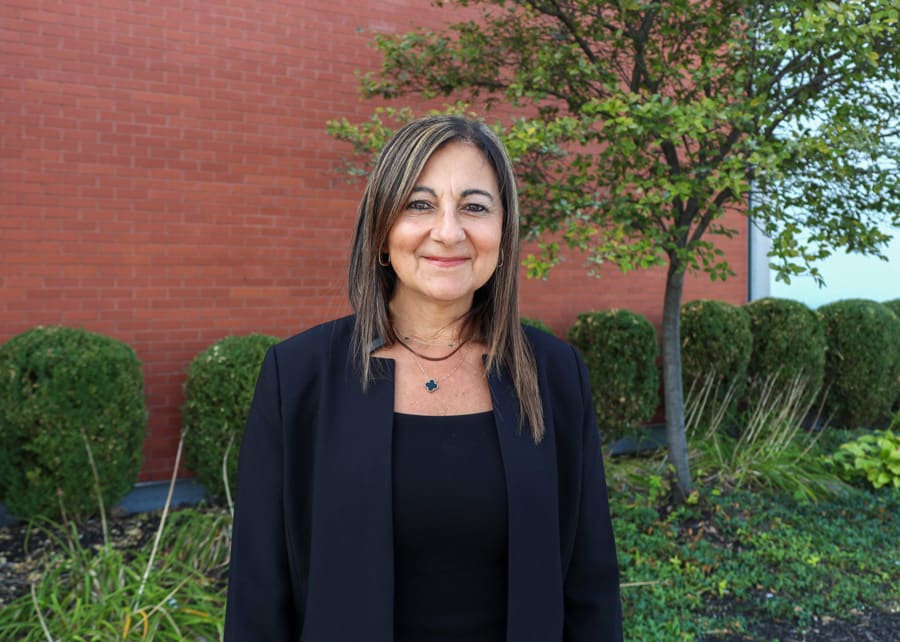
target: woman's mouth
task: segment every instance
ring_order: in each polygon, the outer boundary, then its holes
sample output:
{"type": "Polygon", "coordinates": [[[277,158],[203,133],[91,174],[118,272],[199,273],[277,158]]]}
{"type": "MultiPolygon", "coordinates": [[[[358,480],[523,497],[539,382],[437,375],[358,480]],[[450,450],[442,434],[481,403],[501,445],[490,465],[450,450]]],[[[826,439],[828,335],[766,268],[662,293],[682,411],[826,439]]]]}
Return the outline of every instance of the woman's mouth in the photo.
{"type": "Polygon", "coordinates": [[[439,268],[449,268],[461,265],[467,261],[467,257],[462,257],[458,256],[454,257],[426,256],[425,259],[431,264],[439,268]]]}

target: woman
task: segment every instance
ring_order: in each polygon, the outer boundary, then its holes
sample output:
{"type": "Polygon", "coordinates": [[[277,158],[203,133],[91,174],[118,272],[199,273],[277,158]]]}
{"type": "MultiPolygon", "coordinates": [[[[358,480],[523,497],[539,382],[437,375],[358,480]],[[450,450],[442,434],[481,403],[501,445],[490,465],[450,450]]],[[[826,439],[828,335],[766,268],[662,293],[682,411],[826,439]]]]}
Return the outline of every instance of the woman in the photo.
{"type": "Polygon", "coordinates": [[[361,201],[349,274],[350,300],[356,315],[320,325],[273,347],[262,365],[241,451],[225,633],[228,641],[379,642],[621,641],[622,637],[617,564],[599,444],[585,366],[574,349],[551,336],[519,325],[517,297],[518,204],[511,164],[499,139],[483,124],[458,117],[435,116],[412,122],[398,131],[380,154],[361,201]]]}

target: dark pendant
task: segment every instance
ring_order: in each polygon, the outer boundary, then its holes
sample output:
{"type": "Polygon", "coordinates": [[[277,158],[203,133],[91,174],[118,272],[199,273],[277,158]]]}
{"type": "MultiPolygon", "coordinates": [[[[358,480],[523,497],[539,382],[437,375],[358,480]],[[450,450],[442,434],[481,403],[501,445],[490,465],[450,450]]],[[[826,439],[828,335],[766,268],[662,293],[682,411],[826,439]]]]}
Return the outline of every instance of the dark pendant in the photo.
{"type": "Polygon", "coordinates": [[[438,383],[434,379],[430,379],[425,382],[425,387],[428,392],[432,392],[436,391],[439,387],[438,383]]]}

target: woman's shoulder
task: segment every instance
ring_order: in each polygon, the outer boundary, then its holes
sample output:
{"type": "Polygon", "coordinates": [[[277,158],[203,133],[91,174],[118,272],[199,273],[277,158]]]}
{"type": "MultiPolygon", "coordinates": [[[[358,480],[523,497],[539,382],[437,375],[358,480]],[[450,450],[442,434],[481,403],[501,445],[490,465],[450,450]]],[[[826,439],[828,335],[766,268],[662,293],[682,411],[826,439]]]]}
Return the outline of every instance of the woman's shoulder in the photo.
{"type": "Polygon", "coordinates": [[[284,354],[291,355],[298,354],[315,354],[320,353],[333,354],[336,347],[348,348],[353,331],[355,320],[353,314],[318,324],[281,341],[274,346],[275,350],[279,355],[284,354]]]}
{"type": "Polygon", "coordinates": [[[553,361],[561,359],[571,361],[573,355],[577,358],[577,351],[567,342],[543,330],[523,324],[523,330],[528,341],[532,349],[535,359],[539,363],[549,360],[553,361]]]}
{"type": "Polygon", "coordinates": [[[547,403],[551,399],[558,401],[557,407],[568,411],[581,407],[586,389],[588,376],[585,364],[579,352],[570,344],[561,339],[542,330],[525,326],[524,331],[533,353],[538,375],[539,385],[547,403]]]}

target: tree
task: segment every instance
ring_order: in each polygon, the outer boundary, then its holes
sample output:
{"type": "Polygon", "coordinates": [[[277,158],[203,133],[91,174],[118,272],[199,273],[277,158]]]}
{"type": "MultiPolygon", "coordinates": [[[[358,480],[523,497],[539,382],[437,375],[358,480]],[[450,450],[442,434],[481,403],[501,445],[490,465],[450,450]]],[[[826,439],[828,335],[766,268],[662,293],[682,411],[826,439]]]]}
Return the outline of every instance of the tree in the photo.
{"type": "MultiPolygon", "coordinates": [[[[522,187],[523,227],[527,238],[541,238],[541,253],[524,258],[530,275],[543,275],[557,261],[558,240],[585,251],[591,262],[611,262],[626,270],[656,265],[668,266],[661,330],[668,450],[682,496],[692,491],[685,434],[679,322],[685,271],[703,270],[716,280],[733,274],[713,239],[737,233],[720,221],[727,210],[744,211],[773,238],[772,265],[781,279],[807,271],[819,278],[814,262],[837,248],[878,255],[890,237],[876,227],[882,218],[900,226],[900,144],[898,140],[900,61],[899,10],[894,0],[823,1],[819,0],[458,0],[439,4],[470,17],[438,31],[421,29],[405,34],[376,36],[375,45],[384,58],[380,68],[361,77],[364,96],[398,100],[407,97],[457,100],[451,111],[478,105],[486,115],[499,105],[517,115],[496,124],[514,159],[522,187]]],[[[329,131],[367,154],[379,147],[395,123],[411,117],[411,111],[380,108],[367,123],[332,122],[329,131]]]]}

